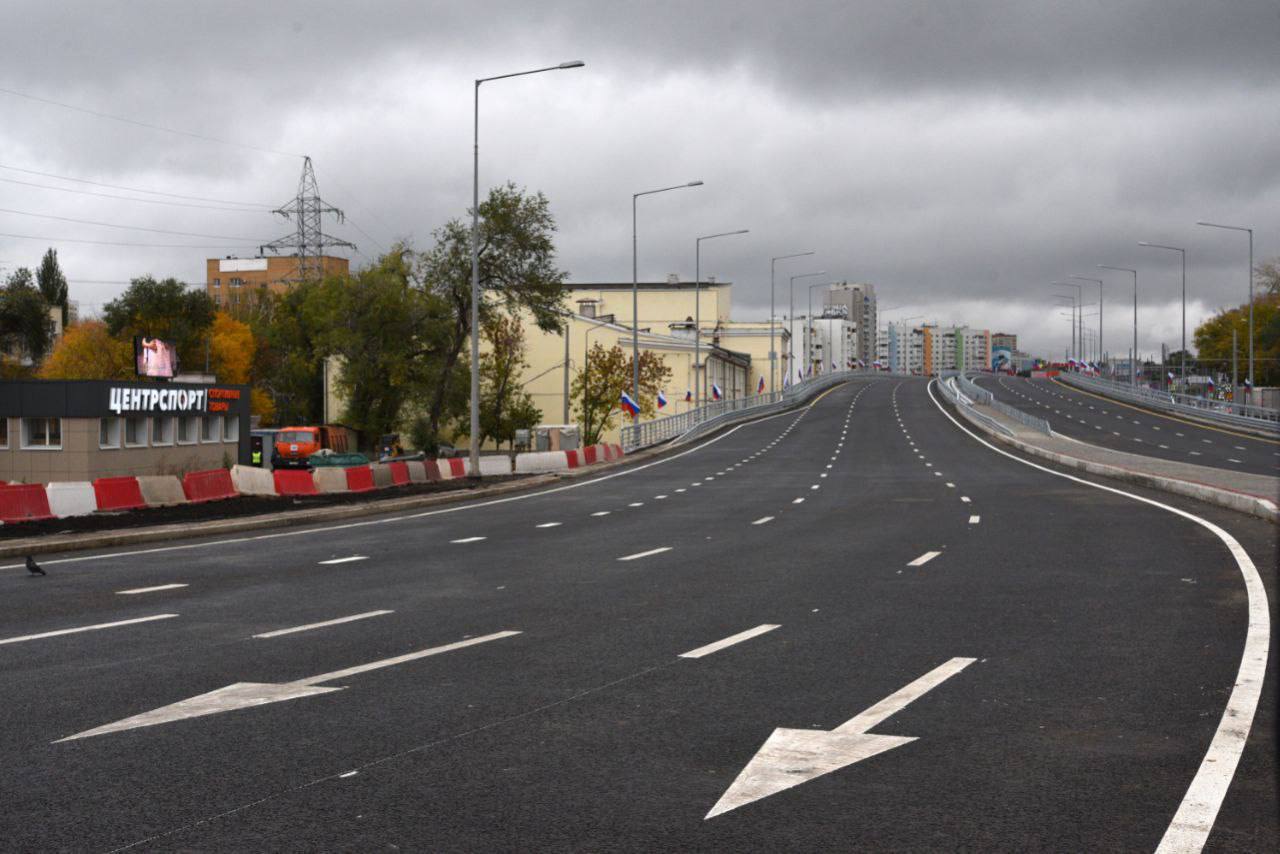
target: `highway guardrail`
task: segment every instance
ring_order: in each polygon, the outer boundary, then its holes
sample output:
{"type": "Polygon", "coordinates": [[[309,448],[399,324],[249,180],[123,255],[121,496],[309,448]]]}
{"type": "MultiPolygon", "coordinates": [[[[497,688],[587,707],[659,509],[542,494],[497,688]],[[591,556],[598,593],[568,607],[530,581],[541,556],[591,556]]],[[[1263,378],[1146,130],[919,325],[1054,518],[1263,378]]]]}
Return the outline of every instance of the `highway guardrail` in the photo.
{"type": "Polygon", "coordinates": [[[1263,407],[1217,400],[1170,392],[1159,392],[1143,387],[1137,387],[1073,373],[1062,373],[1058,376],[1070,385],[1115,399],[1132,402],[1150,408],[1219,425],[1238,427],[1271,435],[1280,435],[1280,410],[1263,407]]]}

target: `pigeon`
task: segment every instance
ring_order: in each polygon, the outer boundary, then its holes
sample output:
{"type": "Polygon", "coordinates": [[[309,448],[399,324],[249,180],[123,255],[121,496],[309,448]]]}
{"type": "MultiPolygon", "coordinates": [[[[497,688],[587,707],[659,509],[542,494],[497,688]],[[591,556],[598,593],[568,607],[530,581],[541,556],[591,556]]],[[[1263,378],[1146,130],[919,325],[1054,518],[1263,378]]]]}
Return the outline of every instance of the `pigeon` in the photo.
{"type": "Polygon", "coordinates": [[[26,567],[31,574],[34,575],[43,576],[47,574],[33,559],[31,556],[26,556],[26,567]]]}

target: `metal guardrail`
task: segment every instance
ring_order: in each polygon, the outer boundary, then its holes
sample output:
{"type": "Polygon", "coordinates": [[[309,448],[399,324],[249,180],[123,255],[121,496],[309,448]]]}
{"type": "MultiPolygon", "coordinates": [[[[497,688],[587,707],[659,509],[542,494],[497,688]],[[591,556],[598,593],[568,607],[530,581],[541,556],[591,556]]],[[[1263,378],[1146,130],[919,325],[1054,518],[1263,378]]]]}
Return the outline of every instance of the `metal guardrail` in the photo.
{"type": "Polygon", "coordinates": [[[628,453],[666,441],[677,439],[692,439],[728,422],[742,417],[764,415],[776,410],[781,411],[817,393],[840,383],[858,379],[901,378],[895,375],[872,371],[840,371],[815,377],[789,387],[781,392],[772,392],[740,398],[718,401],[681,413],[621,427],[621,444],[628,453]]]}
{"type": "Polygon", "coordinates": [[[1010,436],[1014,435],[1007,427],[989,416],[981,413],[971,401],[968,394],[969,389],[963,388],[966,384],[981,395],[990,397],[990,393],[977,387],[960,375],[948,372],[946,376],[940,376],[937,385],[944,398],[957,407],[962,416],[972,421],[980,421],[991,429],[1010,436]]]}
{"type": "MultiPolygon", "coordinates": [[[[962,374],[956,373],[953,378],[960,393],[977,404],[989,407],[1015,421],[1046,435],[1051,435],[1051,428],[1047,420],[1034,416],[995,398],[992,392],[982,388],[962,374]]],[[[1002,432],[1010,432],[996,422],[992,421],[1002,432]]],[[[989,421],[984,415],[974,413],[989,421]]],[[[946,384],[940,381],[939,386],[946,384]]]]}
{"type": "Polygon", "coordinates": [[[1131,401],[1148,407],[1215,423],[1262,431],[1271,434],[1280,434],[1280,410],[1246,404],[1218,401],[1186,394],[1156,391],[1143,387],[1135,387],[1098,378],[1088,377],[1072,373],[1060,373],[1060,377],[1069,384],[1117,399],[1131,401]]]}

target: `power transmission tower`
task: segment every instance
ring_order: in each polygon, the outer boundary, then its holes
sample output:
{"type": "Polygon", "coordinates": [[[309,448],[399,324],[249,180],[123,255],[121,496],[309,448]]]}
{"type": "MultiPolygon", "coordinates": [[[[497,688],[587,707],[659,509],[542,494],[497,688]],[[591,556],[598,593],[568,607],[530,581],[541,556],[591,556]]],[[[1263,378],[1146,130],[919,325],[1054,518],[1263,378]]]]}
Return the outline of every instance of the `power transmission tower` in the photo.
{"type": "Polygon", "coordinates": [[[295,233],[280,238],[260,247],[260,255],[268,250],[278,254],[283,250],[292,250],[298,259],[296,278],[289,280],[299,282],[319,280],[323,275],[322,258],[329,247],[344,247],[356,250],[355,244],[324,234],[322,228],[322,218],[324,214],[333,214],[339,223],[344,222],[345,216],[342,210],[328,205],[320,198],[311,159],[308,155],[304,160],[303,169],[295,199],[272,212],[296,222],[297,228],[295,233]]]}

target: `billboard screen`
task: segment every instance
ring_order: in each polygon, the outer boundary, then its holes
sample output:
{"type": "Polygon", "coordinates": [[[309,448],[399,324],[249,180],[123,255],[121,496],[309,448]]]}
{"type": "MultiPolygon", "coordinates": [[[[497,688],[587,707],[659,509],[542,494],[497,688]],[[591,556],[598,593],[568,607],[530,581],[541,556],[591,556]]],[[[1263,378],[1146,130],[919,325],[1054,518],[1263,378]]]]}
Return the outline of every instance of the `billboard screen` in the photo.
{"type": "Polygon", "coordinates": [[[171,342],[156,338],[138,336],[134,338],[135,366],[137,375],[156,378],[171,378],[178,372],[178,360],[175,345],[171,342]]]}

